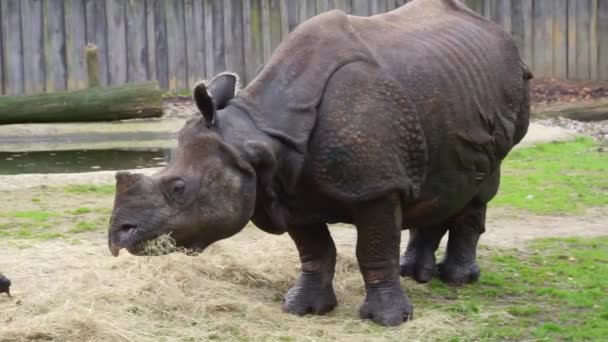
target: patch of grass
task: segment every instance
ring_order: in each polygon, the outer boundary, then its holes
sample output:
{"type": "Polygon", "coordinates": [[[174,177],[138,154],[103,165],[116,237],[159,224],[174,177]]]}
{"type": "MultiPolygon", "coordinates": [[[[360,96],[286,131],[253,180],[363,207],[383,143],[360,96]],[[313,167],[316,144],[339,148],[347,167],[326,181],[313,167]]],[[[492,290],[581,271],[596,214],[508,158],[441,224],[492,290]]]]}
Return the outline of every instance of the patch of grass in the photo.
{"type": "Polygon", "coordinates": [[[91,185],[81,184],[79,185],[71,185],[64,187],[65,191],[70,193],[85,194],[89,194],[93,193],[98,194],[114,194],[116,188],[112,185],[91,185]]]}
{"type": "MultiPolygon", "coordinates": [[[[498,250],[480,258],[482,273],[479,283],[459,288],[448,287],[434,280],[430,283],[431,290],[424,292],[425,303],[434,303],[439,310],[450,313],[459,319],[471,322],[479,328],[475,336],[470,336],[469,340],[522,340],[535,339],[551,341],[602,341],[608,334],[608,249],[608,237],[591,239],[574,238],[564,239],[544,239],[532,242],[526,251],[498,250]]],[[[415,287],[411,297],[414,302],[420,302],[420,289],[415,287]]]]}
{"type": "Polygon", "coordinates": [[[2,213],[0,215],[1,216],[13,218],[26,219],[41,222],[45,221],[52,217],[57,216],[56,214],[50,212],[42,211],[15,211],[2,213]]]}
{"type": "Polygon", "coordinates": [[[13,223],[0,224],[0,238],[15,239],[48,240],[66,237],[63,233],[53,230],[51,225],[45,224],[38,225],[25,222],[11,222],[13,223]]]}
{"type": "Polygon", "coordinates": [[[578,138],[574,141],[543,144],[532,147],[512,151],[503,164],[500,192],[491,203],[498,206],[506,206],[529,211],[540,214],[565,213],[581,213],[586,208],[608,205],[608,153],[599,151],[597,144],[591,138],[578,138]]]}
{"type": "Polygon", "coordinates": [[[98,225],[94,223],[86,221],[80,221],[73,227],[67,232],[72,233],[80,233],[85,232],[94,231],[98,229],[98,225]]]}
{"type": "Polygon", "coordinates": [[[72,210],[71,213],[75,215],[80,215],[89,213],[93,212],[91,211],[93,210],[87,207],[79,207],[79,208],[72,210]]]}

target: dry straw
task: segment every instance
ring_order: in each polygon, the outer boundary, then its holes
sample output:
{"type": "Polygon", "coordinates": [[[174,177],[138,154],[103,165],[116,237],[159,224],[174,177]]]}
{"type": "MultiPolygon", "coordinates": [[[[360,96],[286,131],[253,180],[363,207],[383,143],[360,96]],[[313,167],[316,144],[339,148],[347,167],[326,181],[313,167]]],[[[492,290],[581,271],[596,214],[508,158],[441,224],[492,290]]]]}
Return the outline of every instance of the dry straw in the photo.
{"type": "MultiPolygon", "coordinates": [[[[96,241],[84,241],[78,244],[53,241],[37,244],[28,248],[0,245],[0,266],[13,281],[13,298],[0,298],[0,342],[27,341],[161,341],[252,340],[259,341],[285,340],[308,341],[341,340],[359,341],[408,340],[436,340],[443,336],[466,333],[466,326],[443,313],[417,307],[416,320],[398,328],[386,329],[358,320],[357,309],[363,299],[363,286],[351,246],[345,246],[337,240],[340,252],[335,285],[340,306],[326,317],[298,317],[281,313],[280,306],[282,296],[296,278],[299,264],[295,248],[287,236],[274,236],[263,233],[254,228],[247,228],[235,238],[216,244],[197,257],[177,253],[156,257],[134,257],[123,252],[119,258],[110,257],[103,234],[96,241]]],[[[149,247],[161,252],[173,248],[170,237],[164,237],[149,247]]]]}

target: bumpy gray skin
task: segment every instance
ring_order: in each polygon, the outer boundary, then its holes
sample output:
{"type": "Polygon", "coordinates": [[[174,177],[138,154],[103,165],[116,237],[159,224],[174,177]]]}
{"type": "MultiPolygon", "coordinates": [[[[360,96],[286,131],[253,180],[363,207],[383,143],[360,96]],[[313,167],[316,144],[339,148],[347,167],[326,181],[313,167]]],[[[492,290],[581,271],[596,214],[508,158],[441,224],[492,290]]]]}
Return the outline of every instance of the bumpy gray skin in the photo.
{"type": "Polygon", "coordinates": [[[121,173],[117,174],[117,192],[108,241],[114,256],[124,247],[134,254],[146,254],[142,243],[169,232],[178,245],[201,251],[211,243],[238,233],[250,219],[262,230],[275,234],[288,232],[297,246],[302,264],[302,276],[284,297],[283,310],[296,314],[323,314],[333,309],[337,303],[332,283],[337,252],[326,224],[340,222],[355,224],[358,235],[356,252],[367,294],[360,311],[361,317],[387,326],[397,325],[412,317],[413,309],[400,284],[399,274],[426,282],[436,273],[447,283],[462,284],[474,281],[480,276],[475,253],[480,234],[484,231],[486,206],[498,190],[501,161],[526,133],[529,117],[529,72],[522,62],[513,40],[497,26],[469,10],[456,0],[414,0],[398,10],[369,18],[352,17],[336,10],[316,17],[299,26],[279,48],[255,80],[237,94],[235,77],[227,73],[195,88],[194,97],[203,117],[189,121],[180,133],[177,155],[163,171],[150,177],[121,173]],[[434,254],[444,233],[449,232],[446,258],[437,267],[434,254]],[[410,242],[399,264],[400,233],[410,228],[410,242]]]}

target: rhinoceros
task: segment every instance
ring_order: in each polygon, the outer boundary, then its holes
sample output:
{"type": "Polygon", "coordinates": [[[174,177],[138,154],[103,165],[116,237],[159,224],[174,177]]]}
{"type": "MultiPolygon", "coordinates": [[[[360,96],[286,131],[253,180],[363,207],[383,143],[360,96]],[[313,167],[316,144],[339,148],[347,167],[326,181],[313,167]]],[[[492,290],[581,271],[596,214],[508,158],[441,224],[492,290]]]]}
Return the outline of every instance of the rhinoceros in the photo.
{"type": "Polygon", "coordinates": [[[349,16],[337,9],[309,19],[288,35],[253,81],[240,91],[236,74],[224,73],[194,87],[193,96],[201,114],[188,121],[179,133],[176,151],[166,168],[151,176],[121,172],[116,174],[116,197],[109,230],[109,248],[115,256],[123,248],[136,255],[146,254],[145,243],[169,233],[176,245],[198,253],[214,242],[236,234],[250,221],[269,234],[289,233],[301,257],[301,275],[284,297],[283,310],[294,314],[326,314],[338,304],[332,285],[337,253],[327,225],[340,222],[356,226],[356,255],[367,291],[359,316],[390,327],[411,319],[414,310],[400,284],[400,274],[425,283],[435,275],[447,283],[463,284],[477,280],[481,272],[476,261],[477,242],[485,229],[486,206],[498,190],[501,162],[526,133],[529,121],[529,81],[533,75],[522,61],[513,39],[498,26],[475,13],[456,0],[415,0],[393,11],[370,17],[349,16]],[[445,258],[437,266],[434,254],[444,234],[449,233],[445,258]],[[409,243],[400,261],[400,236],[403,229],[409,229],[409,243]]]}

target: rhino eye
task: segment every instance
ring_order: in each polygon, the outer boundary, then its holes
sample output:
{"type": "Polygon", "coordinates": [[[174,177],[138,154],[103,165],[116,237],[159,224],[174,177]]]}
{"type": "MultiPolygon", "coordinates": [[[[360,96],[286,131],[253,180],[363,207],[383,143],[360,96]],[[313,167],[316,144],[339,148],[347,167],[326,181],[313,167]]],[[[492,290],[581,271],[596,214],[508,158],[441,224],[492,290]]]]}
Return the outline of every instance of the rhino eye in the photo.
{"type": "Polygon", "coordinates": [[[184,181],[177,179],[179,180],[175,180],[172,185],[172,191],[171,191],[174,196],[181,196],[185,193],[186,187],[186,185],[184,181]]]}

